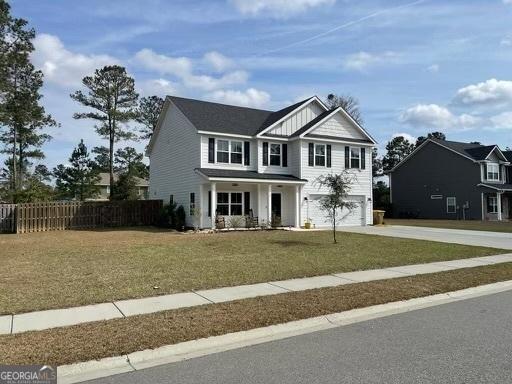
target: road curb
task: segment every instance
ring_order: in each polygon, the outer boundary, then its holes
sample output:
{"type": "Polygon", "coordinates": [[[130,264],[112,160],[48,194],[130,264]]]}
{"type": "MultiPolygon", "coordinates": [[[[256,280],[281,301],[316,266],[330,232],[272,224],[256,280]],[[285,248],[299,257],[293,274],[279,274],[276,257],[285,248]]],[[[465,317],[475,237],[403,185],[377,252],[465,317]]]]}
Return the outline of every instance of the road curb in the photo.
{"type": "Polygon", "coordinates": [[[461,290],[362,308],[255,329],[195,340],[165,346],[154,349],[135,352],[127,355],[61,366],[58,369],[58,379],[60,384],[70,384],[156,366],[185,360],[206,355],[309,333],[392,315],[496,293],[512,290],[512,280],[463,289],[461,290]]]}

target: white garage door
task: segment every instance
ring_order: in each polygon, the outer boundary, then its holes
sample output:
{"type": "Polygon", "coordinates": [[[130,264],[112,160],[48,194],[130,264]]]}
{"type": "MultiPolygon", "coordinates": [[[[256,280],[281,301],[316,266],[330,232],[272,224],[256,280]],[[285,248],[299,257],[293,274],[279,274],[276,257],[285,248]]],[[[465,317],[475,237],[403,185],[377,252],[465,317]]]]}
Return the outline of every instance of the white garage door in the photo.
{"type": "MultiPolygon", "coordinates": [[[[350,213],[346,208],[338,216],[337,221],[337,225],[342,226],[354,226],[365,225],[365,216],[364,197],[360,196],[349,196],[348,200],[358,204],[350,213]]],[[[310,195],[309,204],[309,216],[312,220],[314,225],[317,227],[331,226],[332,225],[330,221],[326,216],[325,212],[320,207],[320,200],[323,195],[310,195]]]]}

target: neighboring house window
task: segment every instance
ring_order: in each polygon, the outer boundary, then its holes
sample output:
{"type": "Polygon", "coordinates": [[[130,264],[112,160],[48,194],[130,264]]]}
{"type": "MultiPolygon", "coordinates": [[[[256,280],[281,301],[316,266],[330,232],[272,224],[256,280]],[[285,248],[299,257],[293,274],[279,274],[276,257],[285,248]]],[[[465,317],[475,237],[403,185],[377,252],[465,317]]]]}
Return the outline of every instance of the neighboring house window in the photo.
{"type": "Polygon", "coordinates": [[[360,155],[360,148],[356,148],[352,147],[350,149],[350,168],[361,168],[360,165],[361,156],[360,155]]]}
{"type": "Polygon", "coordinates": [[[223,163],[242,164],[243,154],[243,142],[239,141],[221,140],[217,140],[217,163],[223,163]]]}
{"type": "Polygon", "coordinates": [[[217,162],[222,163],[229,163],[229,141],[225,140],[217,140],[217,162]]]}
{"type": "Polygon", "coordinates": [[[315,144],[315,166],[325,166],[326,162],[326,146],[323,144],[315,144]]]}
{"type": "Polygon", "coordinates": [[[495,181],[499,181],[499,164],[491,163],[489,164],[487,164],[487,180],[495,181]]]}
{"type": "Polygon", "coordinates": [[[498,206],[497,197],[495,196],[488,196],[487,199],[487,209],[488,213],[492,213],[494,214],[498,213],[498,206]]]}
{"type": "Polygon", "coordinates": [[[447,200],[447,213],[456,213],[456,197],[447,197],[446,202],[447,200]]]}
{"type": "Polygon", "coordinates": [[[281,144],[275,144],[271,143],[270,146],[270,165],[273,166],[280,166],[281,164],[281,144]]]}
{"type": "Polygon", "coordinates": [[[233,193],[225,192],[217,192],[217,215],[229,216],[242,215],[243,199],[243,193],[239,192],[231,192],[233,193]]]}
{"type": "Polygon", "coordinates": [[[195,205],[195,193],[190,193],[190,200],[189,213],[191,216],[194,215],[195,205]]]}

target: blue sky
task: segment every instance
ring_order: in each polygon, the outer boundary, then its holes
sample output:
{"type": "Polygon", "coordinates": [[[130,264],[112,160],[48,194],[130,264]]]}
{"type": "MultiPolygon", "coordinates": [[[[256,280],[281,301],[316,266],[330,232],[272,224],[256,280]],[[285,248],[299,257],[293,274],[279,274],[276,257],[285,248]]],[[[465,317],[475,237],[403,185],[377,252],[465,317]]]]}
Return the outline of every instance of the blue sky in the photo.
{"type": "MultiPolygon", "coordinates": [[[[126,66],[141,95],[169,94],[269,109],[278,109],[313,94],[323,97],[331,92],[352,95],[359,99],[366,127],[379,142],[380,149],[393,135],[405,133],[413,138],[434,130],[444,132],[449,139],[512,146],[512,0],[430,0],[412,2],[407,0],[239,0],[115,1],[11,0],[13,14],[27,19],[37,32],[33,62],[45,72],[44,106],[62,126],[51,131],[55,139],[44,147],[50,168],[66,160],[73,148],[82,137],[90,147],[104,143],[94,132],[93,122],[72,120],[72,114],[82,108],[68,96],[80,87],[81,78],[102,65],[117,63],[126,66]]],[[[146,143],[138,142],[135,146],[142,151],[146,143]]]]}

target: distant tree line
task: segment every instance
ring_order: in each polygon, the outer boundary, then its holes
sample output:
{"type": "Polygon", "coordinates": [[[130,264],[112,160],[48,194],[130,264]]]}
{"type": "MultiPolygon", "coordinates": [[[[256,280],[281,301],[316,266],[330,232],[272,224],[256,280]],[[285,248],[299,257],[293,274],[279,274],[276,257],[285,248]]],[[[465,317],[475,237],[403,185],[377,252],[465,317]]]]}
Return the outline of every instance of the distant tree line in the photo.
{"type": "Polygon", "coordinates": [[[98,192],[97,182],[101,172],[109,173],[111,199],[126,199],[137,198],[136,187],[136,178],[148,179],[150,169],[143,161],[143,154],[132,147],[116,148],[116,144],[122,140],[149,140],[156,125],[164,100],[158,96],[140,97],[135,91],[135,80],[127,74],[125,67],[108,65],[83,78],[82,82],[83,88],[70,95],[73,100],[86,107],[88,111],[73,114],[75,119],[88,119],[93,121],[96,133],[107,142],[106,146],[94,147],[90,152],[82,139],[78,144],[66,164],[60,164],[51,171],[42,162],[45,158],[42,146],[53,138],[48,131],[60,125],[41,106],[43,79],[43,72],[35,69],[30,58],[34,50],[35,29],[29,27],[27,20],[11,16],[9,4],[4,0],[0,0],[0,153],[7,157],[0,171],[0,201],[15,202],[45,201],[55,199],[75,199],[82,200],[94,197],[98,192]]]}

